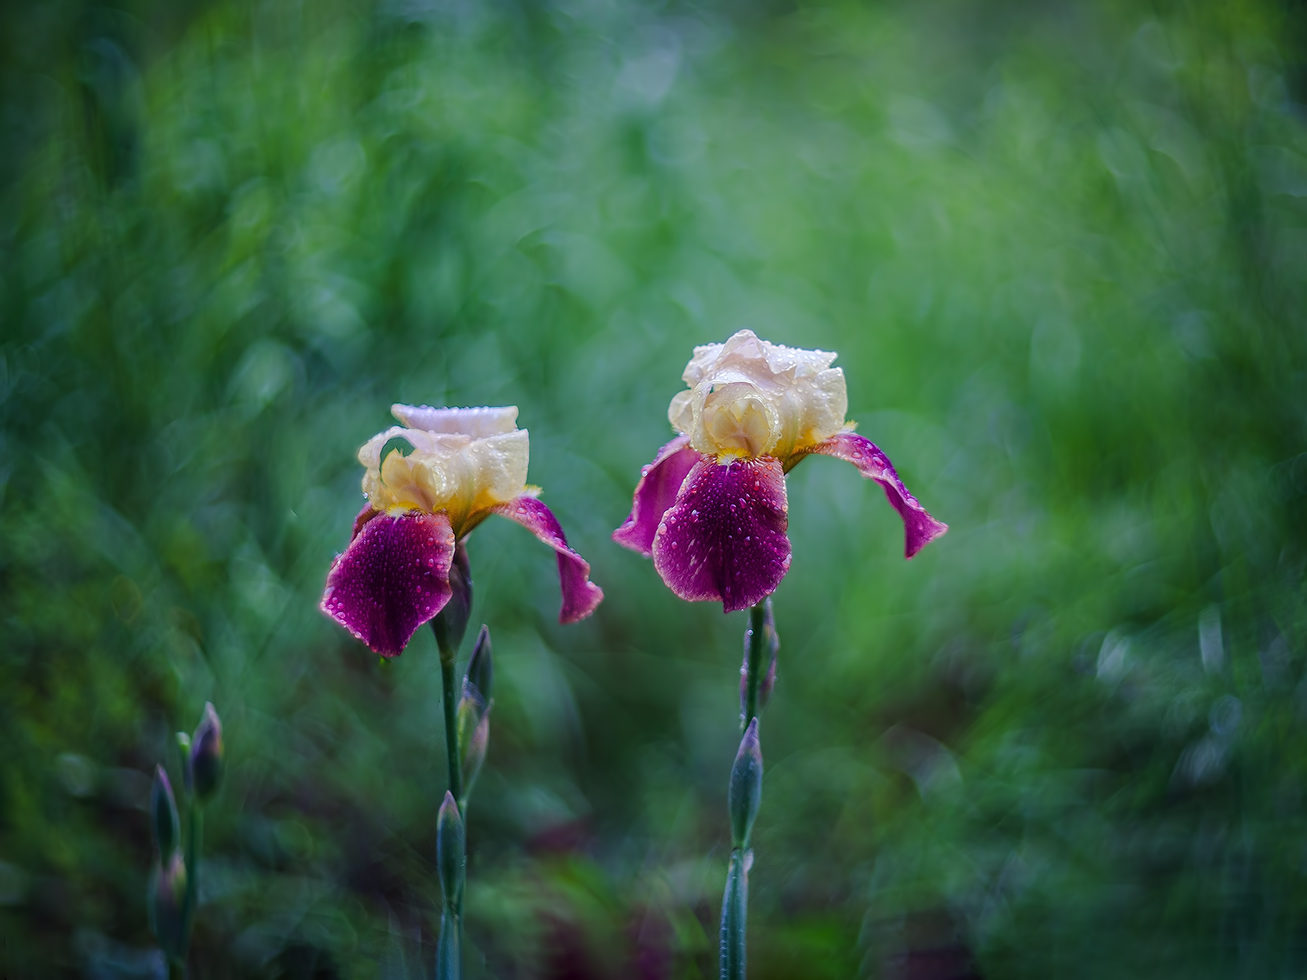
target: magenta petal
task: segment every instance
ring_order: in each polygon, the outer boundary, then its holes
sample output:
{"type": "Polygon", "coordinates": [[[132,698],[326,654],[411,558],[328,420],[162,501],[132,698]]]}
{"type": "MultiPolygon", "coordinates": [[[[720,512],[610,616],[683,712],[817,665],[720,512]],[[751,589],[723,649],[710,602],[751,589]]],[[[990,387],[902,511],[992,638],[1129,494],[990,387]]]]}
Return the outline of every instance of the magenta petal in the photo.
{"type": "Polygon", "coordinates": [[[686,477],[697,462],[704,458],[700,453],[689,447],[689,436],[680,435],[661,448],[652,463],[644,467],[634,495],[632,512],[623,524],[612,535],[614,541],[646,556],[650,556],[655,535],[664,514],[675,502],[678,493],[686,477]]]}
{"type": "Polygon", "coordinates": [[[853,432],[842,432],[806,452],[824,454],[845,460],[856,466],[863,475],[879,483],[883,488],[890,503],[898,512],[904,523],[906,539],[905,557],[910,559],[927,544],[947,531],[947,525],[931,517],[904,485],[887,456],[871,441],[853,432]]]}
{"type": "Polygon", "coordinates": [[[448,579],[455,546],[454,535],[446,514],[431,515],[414,511],[395,517],[377,515],[363,523],[345,552],[337,557],[330,572],[320,608],[377,653],[390,658],[399,654],[417,629],[438,614],[452,596],[448,579]]]}
{"type": "Polygon", "coordinates": [[[773,592],[788,570],[792,550],[787,535],[787,501],[782,464],[777,460],[765,457],[720,464],[712,458],[701,458],[685,480],[675,504],[664,516],[653,542],[652,552],[656,570],[676,595],[691,601],[721,600],[726,613],[752,606],[773,592]]]}
{"type": "Polygon", "coordinates": [[[575,622],[590,615],[603,598],[603,591],[589,580],[590,565],[568,545],[564,532],[549,508],[535,497],[524,495],[509,502],[490,508],[492,512],[516,521],[556,551],[563,600],[559,618],[562,623],[575,622]]]}
{"type": "Polygon", "coordinates": [[[380,512],[374,509],[369,502],[359,512],[354,521],[353,530],[351,536],[351,541],[356,537],[365,525],[379,514],[380,512]]]}

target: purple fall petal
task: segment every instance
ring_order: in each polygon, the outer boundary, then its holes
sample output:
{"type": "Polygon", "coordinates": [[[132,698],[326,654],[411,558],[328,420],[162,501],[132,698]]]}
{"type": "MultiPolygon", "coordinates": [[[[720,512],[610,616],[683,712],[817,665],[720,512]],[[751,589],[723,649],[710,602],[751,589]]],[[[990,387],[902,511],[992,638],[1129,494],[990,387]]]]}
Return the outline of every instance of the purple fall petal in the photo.
{"type": "Polygon", "coordinates": [[[524,495],[509,502],[491,508],[491,512],[518,522],[556,551],[563,600],[559,618],[562,623],[575,622],[590,615],[603,598],[603,591],[589,580],[590,564],[569,546],[561,527],[549,508],[535,497],[524,495]]]}
{"type": "Polygon", "coordinates": [[[675,502],[678,493],[691,469],[704,457],[698,452],[689,447],[689,436],[680,435],[660,449],[652,463],[645,466],[634,493],[633,508],[625,522],[612,535],[613,540],[623,546],[647,556],[651,554],[654,538],[664,514],[675,502]]]}
{"type": "Polygon", "coordinates": [[[722,601],[726,613],[752,606],[774,591],[790,567],[791,547],[787,535],[787,502],[782,465],[776,458],[764,457],[752,460],[740,459],[723,465],[710,458],[701,458],[686,478],[674,506],[666,512],[654,538],[652,552],[656,569],[673,593],[690,601],[722,601]]]}
{"type": "Polygon", "coordinates": [[[846,431],[812,447],[807,453],[818,453],[842,459],[851,463],[866,477],[874,480],[882,486],[890,503],[902,518],[905,529],[905,557],[910,559],[927,544],[947,531],[947,525],[931,517],[904,485],[887,456],[871,441],[851,431],[846,431]]]}
{"type": "Polygon", "coordinates": [[[394,517],[379,514],[362,524],[345,552],[336,558],[328,577],[320,608],[373,650],[388,658],[400,653],[416,630],[439,613],[452,596],[448,579],[456,541],[446,514],[431,515],[414,511],[394,517]]]}
{"type": "Polygon", "coordinates": [[[359,512],[354,521],[351,537],[351,541],[356,537],[365,525],[380,513],[372,507],[371,503],[367,503],[359,512]]]}

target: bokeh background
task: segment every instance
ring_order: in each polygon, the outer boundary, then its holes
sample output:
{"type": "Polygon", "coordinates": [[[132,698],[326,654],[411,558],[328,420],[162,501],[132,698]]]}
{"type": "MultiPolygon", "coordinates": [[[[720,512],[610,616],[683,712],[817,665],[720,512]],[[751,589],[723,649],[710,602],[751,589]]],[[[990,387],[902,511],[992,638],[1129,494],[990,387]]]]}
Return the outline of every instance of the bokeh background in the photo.
{"type": "Polygon", "coordinates": [[[774,599],[782,646],[777,689],[762,725],[766,775],[750,890],[753,978],[1290,977],[1307,975],[1307,619],[1303,608],[1307,521],[1307,10],[1295,2],[612,2],[608,0],[61,0],[7,6],[0,18],[0,970],[7,977],[159,975],[144,902],[151,848],[144,805],[157,761],[180,777],[171,740],[212,699],[226,722],[228,777],[207,821],[203,895],[190,962],[194,977],[419,977],[430,971],[440,905],[433,873],[435,813],[444,785],[438,670],[430,631],[383,663],[316,611],[323,579],[361,501],[356,447],[388,424],[390,403],[517,404],[533,442],[531,473],[608,595],[592,620],[560,628],[553,556],[515,524],[487,521],[470,541],[479,621],[491,624],[498,662],[489,756],[470,809],[469,977],[680,979],[716,976],[716,924],[728,847],[725,782],[736,749],[742,615],[674,599],[646,561],[611,544],[641,467],[670,435],[665,412],[691,348],[747,326],[777,342],[839,351],[855,418],[951,532],[905,564],[900,526],[878,489],[835,460],[807,460],[789,479],[793,568],[774,599]]]}

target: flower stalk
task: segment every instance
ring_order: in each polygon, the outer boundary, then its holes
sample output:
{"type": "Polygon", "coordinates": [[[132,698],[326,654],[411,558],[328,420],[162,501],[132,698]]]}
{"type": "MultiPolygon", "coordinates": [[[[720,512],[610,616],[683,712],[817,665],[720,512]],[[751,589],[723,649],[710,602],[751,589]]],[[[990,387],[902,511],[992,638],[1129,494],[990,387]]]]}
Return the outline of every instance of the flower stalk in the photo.
{"type": "Polygon", "coordinates": [[[447,791],[438,814],[437,825],[437,866],[443,902],[439,943],[437,953],[437,979],[442,980],[456,980],[462,976],[461,942],[462,894],[464,888],[466,859],[464,822],[452,792],[447,791]]]}
{"type": "Polygon", "coordinates": [[[420,626],[431,623],[439,652],[448,786],[438,823],[437,855],[444,898],[437,978],[461,977],[461,924],[465,854],[462,828],[470,791],[487,753],[493,672],[488,630],[483,626],[461,687],[457,684],[456,659],[469,620],[473,595],[466,543],[469,533],[492,514],[515,521],[555,552],[562,598],[559,621],[572,624],[592,614],[604,592],[589,580],[590,565],[569,544],[555,516],[539,498],[541,489],[527,485],[529,433],[516,427],[517,407],[440,408],[395,404],[391,412],[400,423],[374,436],[359,449],[358,458],[365,471],[361,484],[367,503],[355,518],[349,546],[331,563],[320,609],[381,657],[398,657],[420,626]],[[460,830],[455,836],[451,822],[456,816],[460,830]]]}
{"type": "Polygon", "coordinates": [[[627,520],[611,535],[617,543],[652,559],[655,570],[672,592],[686,601],[720,601],[725,613],[750,609],[740,689],[742,740],[731,779],[729,796],[733,843],[722,911],[720,973],[722,980],[745,978],[747,875],[752,859],[748,838],[760,799],[762,762],[758,739],[758,716],[774,687],[778,644],[770,598],[790,569],[793,555],[789,538],[787,473],[811,454],[846,460],[881,489],[904,524],[904,557],[910,559],[948,530],[907,489],[888,457],[847,419],[848,393],[842,368],[833,367],[835,352],[793,348],[764,341],[748,329],[738,331],[723,343],[697,346],[681,377],[687,387],[672,397],[666,417],[677,434],[641,472],[627,520]]]}
{"type": "Polygon", "coordinates": [[[148,909],[151,927],[168,961],[170,976],[183,977],[198,898],[199,869],[202,846],[204,806],[213,799],[219,788],[224,768],[224,748],[221,722],[212,704],[206,703],[203,717],[193,736],[178,732],[176,739],[182,764],[186,834],[183,838],[177,805],[165,768],[157,766],[151,794],[150,812],[156,853],[148,891],[148,909]]]}
{"type": "Polygon", "coordinates": [[[750,608],[750,627],[746,630],[744,660],[741,670],[741,728],[745,729],[766,703],[775,680],[776,660],[779,645],[774,624],[774,613],[771,598],[768,598],[750,608]],[[764,651],[770,653],[770,665],[765,674],[760,670],[764,651]]]}
{"type": "Polygon", "coordinates": [[[436,965],[436,980],[459,980],[462,976],[461,938],[466,871],[466,808],[471,789],[485,757],[489,735],[490,690],[493,677],[492,649],[488,627],[481,628],[460,687],[455,683],[457,652],[465,631],[472,602],[472,584],[465,557],[461,563],[456,559],[450,581],[455,593],[448,605],[432,621],[440,661],[448,782],[448,788],[437,817],[437,866],[443,902],[436,965]]]}
{"type": "Polygon", "coordinates": [[[774,682],[778,647],[770,598],[754,605],[750,611],[750,626],[745,635],[745,649],[741,686],[742,723],[745,729],[731,773],[728,788],[728,808],[731,824],[732,848],[723,900],[720,930],[719,977],[723,980],[742,980],[746,977],[748,872],[752,865],[753,854],[750,848],[751,833],[761,801],[763,762],[760,746],[758,712],[764,704],[774,682]],[[765,649],[771,652],[770,663],[765,675],[762,666],[765,649]]]}

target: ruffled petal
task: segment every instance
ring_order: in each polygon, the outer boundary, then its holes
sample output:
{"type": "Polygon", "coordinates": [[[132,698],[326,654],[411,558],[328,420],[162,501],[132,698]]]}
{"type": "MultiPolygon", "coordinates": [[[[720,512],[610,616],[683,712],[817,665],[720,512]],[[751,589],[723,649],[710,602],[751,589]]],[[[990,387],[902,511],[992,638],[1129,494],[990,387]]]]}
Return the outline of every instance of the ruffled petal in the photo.
{"type": "Polygon", "coordinates": [[[818,453],[842,459],[851,463],[866,477],[874,480],[882,486],[890,503],[902,518],[905,529],[905,557],[910,559],[931,541],[945,533],[949,527],[932,517],[906,488],[886,455],[871,441],[851,431],[844,431],[791,457],[790,467],[808,453],[818,453]]]}
{"type": "Polygon", "coordinates": [[[489,508],[490,512],[506,517],[519,523],[556,551],[563,600],[559,620],[563,623],[575,622],[590,615],[603,598],[603,591],[589,580],[590,564],[569,546],[561,526],[547,506],[535,497],[524,495],[509,502],[489,508]]]}
{"type": "Polygon", "coordinates": [[[680,435],[660,449],[652,463],[645,466],[634,493],[633,508],[625,522],[612,535],[613,540],[619,544],[646,556],[650,555],[655,534],[664,514],[675,502],[677,495],[689,472],[703,457],[689,446],[689,436],[680,435]]]}
{"type": "Polygon", "coordinates": [[[396,404],[392,406],[392,414],[407,427],[438,433],[456,433],[478,438],[512,432],[515,428],[519,409],[515,406],[470,408],[415,406],[396,404]]]}
{"type": "Polygon", "coordinates": [[[775,458],[765,457],[753,460],[739,459],[722,465],[712,458],[701,458],[684,481],[674,506],[664,515],[651,546],[655,567],[666,584],[680,597],[692,601],[722,601],[726,613],[752,606],[774,591],[790,567],[791,547],[787,535],[787,501],[782,464],[775,458]]]}
{"type": "Polygon", "coordinates": [[[395,516],[377,515],[356,526],[356,534],[345,552],[337,557],[329,574],[320,608],[375,652],[390,658],[400,653],[416,630],[439,613],[452,596],[448,578],[455,547],[454,535],[446,515],[410,512],[395,516]]]}

